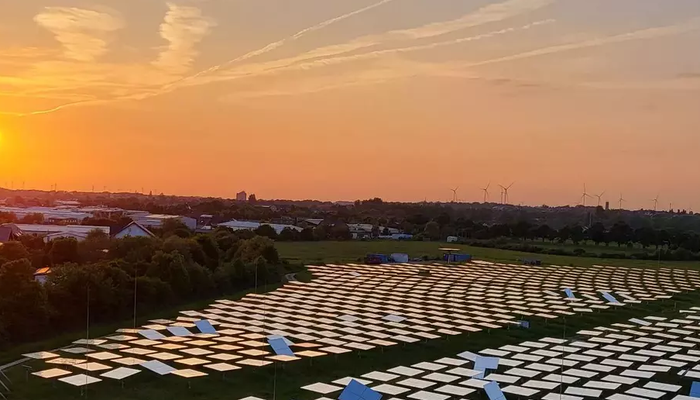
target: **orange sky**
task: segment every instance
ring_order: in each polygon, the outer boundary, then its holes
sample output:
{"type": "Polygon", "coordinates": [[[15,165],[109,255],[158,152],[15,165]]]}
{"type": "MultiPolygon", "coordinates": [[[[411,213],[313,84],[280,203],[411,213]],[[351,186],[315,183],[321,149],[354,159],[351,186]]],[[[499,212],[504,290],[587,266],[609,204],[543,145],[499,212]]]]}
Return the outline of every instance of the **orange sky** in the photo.
{"type": "MultiPolygon", "coordinates": [[[[700,166],[700,53],[700,5],[694,0],[676,0],[671,8],[651,0],[586,1],[528,0],[422,2],[417,0],[269,1],[276,5],[244,0],[117,2],[27,0],[0,4],[0,158],[4,161],[0,185],[47,189],[54,183],[65,189],[141,190],[179,194],[230,196],[243,189],[264,198],[348,200],[378,196],[390,200],[450,200],[450,187],[460,186],[459,199],[469,201],[481,200],[480,186],[516,183],[510,194],[511,202],[529,204],[577,204],[584,182],[592,194],[607,191],[606,199],[616,204],[621,192],[631,208],[650,207],[658,192],[663,207],[700,207],[700,188],[693,184],[700,166]]],[[[490,197],[500,197],[494,186],[490,197]]]]}

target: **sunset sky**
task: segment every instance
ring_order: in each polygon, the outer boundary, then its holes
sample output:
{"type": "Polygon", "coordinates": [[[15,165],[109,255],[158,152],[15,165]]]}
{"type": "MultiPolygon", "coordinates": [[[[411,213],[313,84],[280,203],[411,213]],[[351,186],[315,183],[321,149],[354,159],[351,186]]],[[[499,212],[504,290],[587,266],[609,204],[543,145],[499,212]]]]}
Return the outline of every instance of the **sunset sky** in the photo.
{"type": "Polygon", "coordinates": [[[491,200],[499,200],[497,185],[515,183],[509,197],[513,204],[576,204],[586,183],[590,193],[608,192],[603,198],[615,205],[622,192],[628,208],[652,208],[651,199],[660,193],[659,208],[700,208],[700,1],[692,0],[2,0],[0,6],[0,186],[48,189],[54,183],[64,190],[141,190],[176,194],[232,197],[242,189],[264,198],[347,200],[374,197],[400,201],[449,200],[456,185],[460,201],[482,200],[480,188],[492,182],[491,200]]]}

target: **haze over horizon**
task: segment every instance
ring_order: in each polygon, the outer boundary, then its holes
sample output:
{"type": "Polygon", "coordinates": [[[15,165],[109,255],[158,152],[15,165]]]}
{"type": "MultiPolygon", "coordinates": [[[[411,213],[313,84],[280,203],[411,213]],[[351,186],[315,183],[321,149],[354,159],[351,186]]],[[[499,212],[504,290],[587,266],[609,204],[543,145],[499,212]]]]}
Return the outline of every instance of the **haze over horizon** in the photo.
{"type": "Polygon", "coordinates": [[[441,0],[435,3],[422,0],[266,0],[126,0],[11,0],[0,3],[0,158],[5,162],[0,181],[48,190],[54,183],[67,190],[152,190],[170,194],[233,197],[239,189],[267,198],[336,200],[378,197],[392,201],[448,201],[457,185],[460,201],[482,201],[481,188],[491,181],[491,201],[499,200],[498,184],[516,183],[510,193],[511,204],[577,204],[585,182],[591,195],[607,190],[606,199],[616,208],[620,192],[628,200],[625,209],[652,208],[652,198],[659,194],[659,209],[692,207],[700,202],[700,188],[696,182],[700,142],[700,1],[676,0],[671,4],[654,0],[441,0]]]}

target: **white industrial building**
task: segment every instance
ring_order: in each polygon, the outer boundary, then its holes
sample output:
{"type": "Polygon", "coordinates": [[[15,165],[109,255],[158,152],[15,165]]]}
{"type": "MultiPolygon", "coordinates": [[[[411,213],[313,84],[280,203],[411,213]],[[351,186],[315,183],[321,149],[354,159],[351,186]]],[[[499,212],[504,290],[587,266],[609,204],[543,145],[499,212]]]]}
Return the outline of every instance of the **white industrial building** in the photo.
{"type": "Polygon", "coordinates": [[[223,223],[217,225],[220,227],[228,228],[234,230],[254,230],[258,228],[263,225],[267,225],[271,227],[279,234],[286,228],[289,228],[301,232],[303,229],[300,227],[292,225],[285,224],[265,223],[267,222],[245,221],[234,220],[223,223]]]}
{"type": "Polygon", "coordinates": [[[177,219],[190,229],[194,231],[197,227],[197,220],[193,218],[175,215],[153,214],[148,214],[141,216],[133,214],[129,215],[134,221],[143,226],[149,228],[161,228],[164,222],[168,220],[177,219]]]}
{"type": "Polygon", "coordinates": [[[82,241],[86,239],[89,233],[96,230],[101,231],[108,236],[110,235],[110,228],[102,226],[68,225],[51,225],[29,224],[7,224],[7,226],[12,226],[19,230],[24,235],[33,235],[43,237],[46,243],[59,238],[73,238],[78,241],[82,241]]]}
{"type": "Polygon", "coordinates": [[[19,219],[32,214],[41,214],[44,218],[44,222],[58,224],[79,224],[84,220],[88,218],[99,218],[114,219],[125,216],[140,224],[145,227],[152,228],[158,228],[162,227],[163,221],[170,219],[177,219],[190,229],[195,230],[197,226],[197,219],[175,215],[152,214],[148,211],[130,210],[124,210],[119,208],[97,207],[85,207],[81,208],[65,206],[55,207],[28,207],[24,208],[0,206],[0,212],[11,213],[19,219]]]}
{"type": "Polygon", "coordinates": [[[58,223],[79,223],[85,219],[92,217],[92,214],[80,211],[76,208],[64,207],[30,207],[24,208],[0,206],[0,212],[15,214],[14,215],[19,219],[21,219],[28,215],[37,214],[41,214],[43,217],[45,222],[58,223]]]}

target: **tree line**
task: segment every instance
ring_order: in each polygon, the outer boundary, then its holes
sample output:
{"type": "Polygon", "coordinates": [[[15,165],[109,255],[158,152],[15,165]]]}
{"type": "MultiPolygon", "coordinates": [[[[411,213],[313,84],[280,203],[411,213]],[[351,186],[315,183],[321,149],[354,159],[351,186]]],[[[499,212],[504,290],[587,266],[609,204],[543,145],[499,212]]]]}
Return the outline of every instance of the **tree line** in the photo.
{"type": "MultiPolygon", "coordinates": [[[[562,247],[553,249],[539,246],[531,242],[581,245],[587,243],[593,243],[598,246],[613,246],[631,249],[629,257],[643,259],[656,259],[685,261],[700,260],[700,234],[688,231],[657,229],[646,227],[633,228],[623,221],[619,221],[608,227],[599,222],[587,227],[579,225],[565,226],[558,229],[552,228],[545,224],[537,225],[522,221],[512,224],[501,224],[487,225],[466,221],[459,221],[451,228],[463,243],[479,246],[494,247],[540,253],[547,253],[563,255],[585,255],[609,258],[627,257],[623,252],[603,252],[589,255],[584,248],[569,251],[562,247]],[[520,240],[521,244],[513,243],[513,239],[520,240]]],[[[425,238],[436,241],[442,237],[441,225],[436,221],[430,221],[417,239],[425,238]]]]}
{"type": "Polygon", "coordinates": [[[139,312],[147,312],[190,301],[226,294],[256,286],[279,282],[289,266],[282,264],[272,241],[248,231],[235,232],[219,229],[207,234],[194,234],[176,223],[168,222],[158,237],[113,239],[99,231],[91,232],[86,240],[79,242],[74,239],[58,239],[45,244],[41,238],[25,236],[18,242],[11,242],[0,245],[0,348],[23,342],[45,338],[84,327],[88,302],[91,323],[110,322],[133,317],[135,301],[139,312]],[[52,271],[43,285],[33,277],[37,268],[50,266],[52,271]]]}

